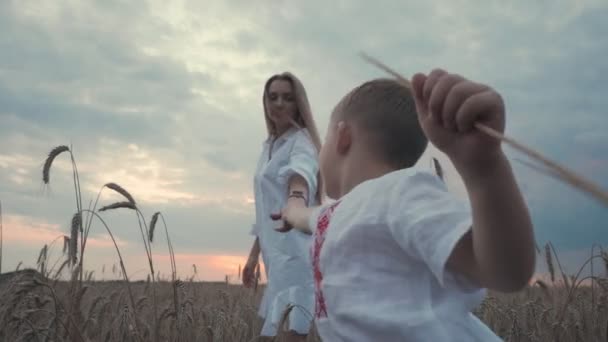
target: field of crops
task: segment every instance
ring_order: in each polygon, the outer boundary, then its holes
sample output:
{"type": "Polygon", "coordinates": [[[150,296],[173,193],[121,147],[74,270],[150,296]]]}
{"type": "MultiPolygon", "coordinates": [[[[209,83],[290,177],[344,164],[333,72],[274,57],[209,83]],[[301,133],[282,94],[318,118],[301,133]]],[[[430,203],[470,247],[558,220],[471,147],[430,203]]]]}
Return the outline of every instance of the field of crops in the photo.
{"type": "MultiPolygon", "coordinates": [[[[48,246],[44,246],[38,256],[37,268],[0,274],[0,341],[257,341],[262,322],[257,316],[256,310],[264,285],[260,284],[251,289],[232,283],[210,283],[177,278],[175,260],[169,230],[160,211],[146,221],[132,195],[116,183],[109,183],[102,186],[100,191],[113,191],[124,197],[124,201],[98,207],[99,194],[92,208],[83,210],[77,166],[68,146],[59,146],[50,152],[43,169],[43,181],[48,185],[50,170],[54,159],[62,153],[70,154],[74,173],[74,185],[77,208],[72,220],[71,231],[64,236],[64,253],[59,260],[47,260],[48,246]],[[129,210],[136,213],[147,259],[148,277],[147,281],[133,281],[129,279],[118,245],[114,244],[117,258],[113,273],[119,275],[121,280],[111,281],[96,281],[92,273],[82,268],[85,256],[87,238],[93,222],[102,226],[113,239],[112,230],[104,221],[101,213],[108,210],[129,210]],[[172,273],[162,278],[156,271],[151,246],[158,229],[166,239],[171,256],[172,273]]],[[[490,293],[475,313],[496,333],[507,341],[608,341],[608,254],[602,248],[594,246],[591,250],[591,255],[578,274],[566,274],[561,267],[557,254],[550,243],[542,249],[538,249],[538,257],[545,260],[549,273],[547,281],[537,281],[519,293],[509,295],[490,293]],[[582,277],[583,270],[592,269],[591,276],[582,277]],[[595,273],[591,266],[595,263],[595,273]]],[[[308,341],[319,341],[313,328],[308,341]]],[[[286,307],[285,313],[300,308],[286,307]]]]}

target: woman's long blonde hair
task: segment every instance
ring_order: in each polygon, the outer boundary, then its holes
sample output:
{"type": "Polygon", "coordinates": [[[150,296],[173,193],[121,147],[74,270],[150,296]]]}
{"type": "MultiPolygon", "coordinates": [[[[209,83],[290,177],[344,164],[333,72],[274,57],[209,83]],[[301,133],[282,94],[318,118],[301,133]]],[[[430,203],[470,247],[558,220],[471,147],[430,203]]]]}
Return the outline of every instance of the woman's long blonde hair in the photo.
{"type": "MultiPolygon", "coordinates": [[[[321,148],[321,142],[304,86],[296,76],[289,72],[282,72],[284,73],[274,75],[268,79],[264,87],[263,98],[263,105],[268,136],[271,137],[276,135],[276,128],[270,117],[268,110],[268,91],[272,82],[276,80],[284,80],[290,82],[293,89],[296,102],[297,112],[297,116],[295,122],[298,126],[307,130],[308,134],[317,150],[317,156],[321,148]]],[[[323,184],[320,172],[317,173],[317,190],[316,197],[318,202],[321,203],[323,196],[323,184]]]]}

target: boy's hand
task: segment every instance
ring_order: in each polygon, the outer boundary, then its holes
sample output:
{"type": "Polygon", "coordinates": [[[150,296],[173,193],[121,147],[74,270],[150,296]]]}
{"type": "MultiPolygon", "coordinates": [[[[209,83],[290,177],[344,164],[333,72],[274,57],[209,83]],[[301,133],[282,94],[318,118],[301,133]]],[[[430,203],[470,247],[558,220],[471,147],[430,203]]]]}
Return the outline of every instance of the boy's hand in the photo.
{"type": "Polygon", "coordinates": [[[473,221],[471,233],[462,238],[453,250],[446,265],[453,271],[467,276],[482,287],[505,292],[518,291],[525,287],[534,273],[535,259],[533,225],[527,208],[507,159],[500,147],[500,141],[481,132],[473,126],[478,122],[502,133],[505,127],[505,112],[503,100],[497,92],[488,86],[472,82],[459,76],[438,69],[432,71],[429,75],[417,74],[411,79],[420,124],[427,137],[438,149],[447,154],[460,174],[469,194],[473,221]]]}
{"type": "Polygon", "coordinates": [[[271,214],[271,219],[275,221],[282,220],[284,222],[283,226],[275,229],[276,231],[284,233],[289,231],[297,225],[297,221],[302,212],[302,210],[307,208],[304,201],[299,198],[289,198],[286,207],[279,213],[271,214]]]}
{"type": "Polygon", "coordinates": [[[284,223],[282,227],[275,228],[275,231],[283,233],[290,231],[293,227],[293,225],[288,222],[286,214],[286,209],[285,209],[280,213],[271,214],[271,219],[275,221],[282,220],[283,220],[284,223]]]}
{"type": "Polygon", "coordinates": [[[451,74],[439,69],[435,69],[429,75],[417,74],[412,78],[412,85],[420,124],[427,137],[436,147],[447,155],[454,163],[467,167],[482,167],[485,161],[490,160],[500,152],[500,142],[496,139],[488,136],[473,127],[476,122],[482,123],[501,133],[505,130],[505,110],[502,98],[496,91],[485,85],[473,82],[455,74],[451,74]]]}

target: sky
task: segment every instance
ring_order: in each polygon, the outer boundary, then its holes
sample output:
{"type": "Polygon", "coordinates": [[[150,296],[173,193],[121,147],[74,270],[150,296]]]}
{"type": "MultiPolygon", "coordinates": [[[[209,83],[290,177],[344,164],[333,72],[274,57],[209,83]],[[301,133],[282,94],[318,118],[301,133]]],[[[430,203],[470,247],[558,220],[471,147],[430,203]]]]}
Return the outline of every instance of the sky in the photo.
{"type": "MultiPolygon", "coordinates": [[[[357,56],[362,50],[408,76],[438,67],[492,86],[502,94],[507,107],[507,134],[608,189],[608,130],[606,86],[602,75],[608,74],[608,23],[608,3],[604,1],[380,1],[220,1],[144,0],[64,1],[0,0],[0,194],[4,225],[3,272],[26,266],[35,267],[39,250],[48,243],[52,262],[62,258],[62,235],[68,235],[71,219],[76,210],[69,155],[60,155],[52,166],[50,185],[43,185],[41,171],[47,153],[57,145],[71,145],[79,171],[84,207],[94,201],[103,183],[116,182],[133,194],[147,220],[158,210],[165,216],[181,277],[195,276],[202,280],[223,280],[227,274],[234,279],[254,240],[248,233],[254,218],[252,175],[266,134],[261,99],[264,82],[273,74],[291,70],[304,83],[320,133],[324,137],[332,107],[352,88],[369,79],[387,76],[357,56]]],[[[526,157],[505,146],[531,212],[539,246],[552,242],[566,271],[576,272],[595,244],[608,245],[608,209],[581,192],[522,165],[526,157]]],[[[131,279],[146,278],[147,264],[135,213],[126,209],[101,213],[116,238],[131,279]]],[[[101,223],[94,222],[85,257],[85,269],[94,270],[96,279],[116,278],[111,269],[118,263],[114,248],[101,223]]],[[[457,174],[442,154],[430,147],[418,167],[430,169],[430,156],[443,162],[450,191],[467,196],[457,174]]],[[[164,232],[157,234],[153,247],[156,268],[166,275],[170,269],[164,232]]],[[[105,189],[100,200],[103,205],[122,199],[105,189]]],[[[547,270],[539,256],[538,273],[547,270]]]]}

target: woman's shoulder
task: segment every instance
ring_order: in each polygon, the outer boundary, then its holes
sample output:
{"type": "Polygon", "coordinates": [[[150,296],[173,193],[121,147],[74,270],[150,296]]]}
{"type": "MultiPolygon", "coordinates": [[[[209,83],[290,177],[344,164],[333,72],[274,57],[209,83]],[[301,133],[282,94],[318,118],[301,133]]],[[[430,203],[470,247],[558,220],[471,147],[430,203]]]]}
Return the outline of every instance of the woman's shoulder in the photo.
{"type": "Polygon", "coordinates": [[[294,143],[307,145],[314,146],[312,139],[308,130],[309,129],[303,128],[299,128],[295,130],[295,131],[290,137],[290,139],[294,141],[294,143]]]}

